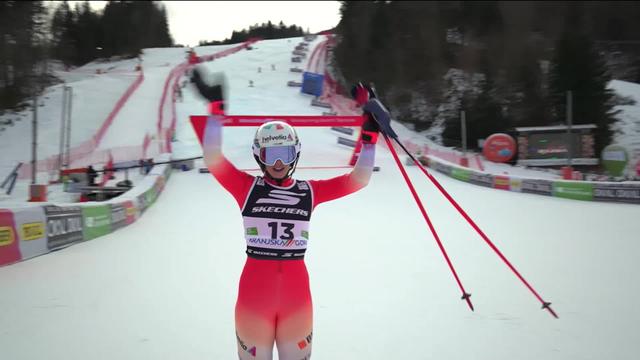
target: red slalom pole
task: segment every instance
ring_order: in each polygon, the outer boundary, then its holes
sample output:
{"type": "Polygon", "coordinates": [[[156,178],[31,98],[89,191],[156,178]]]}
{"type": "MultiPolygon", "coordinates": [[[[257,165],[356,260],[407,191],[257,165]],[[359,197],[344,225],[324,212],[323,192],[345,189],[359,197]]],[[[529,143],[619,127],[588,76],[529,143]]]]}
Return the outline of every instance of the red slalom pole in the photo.
{"type": "MultiPolygon", "coordinates": [[[[548,310],[555,318],[559,318],[558,316],[552,308],[550,302],[545,302],[542,298],[530,284],[526,280],[488,237],[462,208],[442,186],[424,167],[414,156],[410,154],[404,146],[396,139],[395,139],[398,143],[420,169],[431,181],[445,197],[458,211],[465,219],[494,251],[511,270],[542,304],[542,309],[548,310]]],[[[395,157],[395,151],[392,151],[395,157]]],[[[388,145],[390,141],[387,139],[388,145]]]]}
{"type": "Polygon", "coordinates": [[[462,295],[461,299],[466,301],[470,309],[475,311],[470,299],[471,294],[466,292],[456,272],[444,247],[435,229],[412,184],[393,146],[388,137],[384,132],[383,134],[388,147],[410,190],[437,243],[463,295],[462,295]]]}

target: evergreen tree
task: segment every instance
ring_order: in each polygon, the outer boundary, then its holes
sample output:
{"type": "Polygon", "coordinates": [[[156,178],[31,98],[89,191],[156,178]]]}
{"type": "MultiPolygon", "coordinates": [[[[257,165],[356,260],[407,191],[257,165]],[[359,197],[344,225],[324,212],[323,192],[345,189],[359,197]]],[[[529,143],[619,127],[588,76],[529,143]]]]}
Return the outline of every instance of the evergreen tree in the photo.
{"type": "Polygon", "coordinates": [[[503,115],[502,106],[496,99],[494,93],[496,91],[490,78],[484,85],[481,93],[473,102],[466,114],[467,140],[468,148],[473,149],[477,149],[478,139],[485,139],[489,136],[496,133],[502,133],[511,130],[511,125],[509,120],[503,115]]]}
{"type": "Polygon", "coordinates": [[[169,24],[166,10],[165,5],[161,4],[156,8],[155,13],[153,29],[157,30],[156,37],[150,46],[157,47],[169,47],[175,45],[169,29],[169,24]]]}
{"type": "Polygon", "coordinates": [[[76,5],[75,14],[76,23],[75,28],[75,49],[74,64],[83,64],[91,61],[99,56],[99,52],[97,48],[101,42],[101,36],[99,20],[99,16],[95,13],[91,9],[88,1],[84,1],[81,5],[76,5]]]}
{"type": "MultiPolygon", "coordinates": [[[[461,111],[465,111],[465,118],[466,116],[467,109],[471,101],[471,95],[469,92],[465,92],[461,98],[459,106],[460,106],[459,110],[452,110],[446,117],[444,121],[444,129],[442,133],[442,142],[444,146],[462,148],[462,138],[461,131],[462,127],[461,122],[461,111]]],[[[468,130],[467,135],[468,137],[468,130]]]]}
{"type": "Polygon", "coordinates": [[[105,6],[101,20],[101,26],[104,37],[103,53],[105,57],[111,57],[111,56],[125,53],[127,49],[127,36],[126,32],[131,32],[130,28],[128,29],[127,9],[125,8],[126,4],[124,2],[114,1],[109,1],[105,6]]]}
{"type": "Polygon", "coordinates": [[[372,24],[367,41],[368,57],[371,61],[364,62],[360,64],[366,71],[364,79],[374,82],[382,98],[385,98],[387,91],[393,85],[397,72],[398,63],[394,64],[391,60],[391,55],[394,51],[394,45],[391,39],[394,34],[394,29],[393,16],[394,8],[391,3],[377,2],[374,9],[372,24]]]}
{"type": "Polygon", "coordinates": [[[545,126],[549,124],[550,118],[548,111],[548,107],[543,90],[542,77],[542,73],[536,57],[527,49],[523,53],[519,63],[516,76],[512,85],[513,93],[510,99],[510,115],[514,120],[516,126],[545,126]]]}
{"type": "Polygon", "coordinates": [[[573,124],[596,124],[597,128],[595,132],[595,146],[596,154],[600,154],[601,150],[610,143],[612,136],[610,126],[615,120],[614,116],[613,103],[614,96],[612,90],[606,88],[610,78],[601,55],[595,50],[592,40],[584,32],[582,15],[579,10],[568,14],[567,27],[557,43],[552,64],[550,91],[552,110],[552,115],[556,122],[566,124],[566,95],[568,91],[572,92],[572,102],[573,124]]]}
{"type": "Polygon", "coordinates": [[[43,88],[43,72],[45,63],[44,23],[45,9],[41,1],[24,2],[20,1],[5,1],[0,4],[0,108],[13,107],[26,98],[38,93],[43,88]]]}
{"type": "Polygon", "coordinates": [[[255,24],[249,27],[249,29],[244,29],[240,31],[232,30],[232,36],[222,41],[206,41],[202,40],[198,42],[200,46],[210,45],[233,44],[244,42],[252,38],[269,39],[276,39],[302,36],[306,34],[301,28],[294,25],[287,27],[281,20],[278,26],[273,25],[269,20],[267,23],[260,24],[255,24]]]}
{"type": "Polygon", "coordinates": [[[51,37],[52,55],[53,57],[61,60],[71,58],[65,53],[71,53],[62,47],[66,45],[65,39],[66,33],[67,17],[71,10],[70,9],[67,1],[64,1],[55,8],[51,23],[51,37]]]}
{"type": "Polygon", "coordinates": [[[369,65],[378,60],[370,56],[370,48],[371,30],[374,26],[373,19],[373,15],[375,11],[375,4],[371,2],[355,2],[343,1],[340,9],[341,15],[341,20],[337,27],[337,31],[340,36],[338,40],[338,44],[334,50],[335,63],[340,69],[345,78],[345,81],[350,84],[360,80],[371,79],[369,65]]]}
{"type": "Polygon", "coordinates": [[[497,133],[507,132],[511,130],[512,126],[509,120],[503,113],[502,105],[495,97],[495,89],[493,81],[490,79],[485,80],[478,94],[475,94],[471,91],[465,91],[460,102],[460,107],[459,111],[451,112],[445,122],[445,127],[442,134],[442,138],[444,146],[458,147],[462,147],[461,122],[461,111],[465,112],[466,133],[468,149],[477,149],[478,139],[485,139],[492,134],[497,133]]]}
{"type": "Polygon", "coordinates": [[[274,39],[275,33],[275,27],[269,20],[264,29],[264,38],[267,39],[274,39]]]}

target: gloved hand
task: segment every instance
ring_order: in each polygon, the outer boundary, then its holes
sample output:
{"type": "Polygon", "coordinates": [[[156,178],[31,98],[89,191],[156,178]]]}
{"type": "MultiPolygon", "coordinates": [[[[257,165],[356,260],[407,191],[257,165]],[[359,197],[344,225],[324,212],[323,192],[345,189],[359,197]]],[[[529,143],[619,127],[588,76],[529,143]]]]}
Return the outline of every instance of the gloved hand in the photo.
{"type": "Polygon", "coordinates": [[[368,100],[376,97],[375,91],[369,86],[365,85],[361,82],[358,82],[352,87],[351,92],[352,97],[356,102],[358,106],[362,106],[367,103],[368,100]]]}
{"type": "Polygon", "coordinates": [[[201,96],[208,100],[209,104],[209,112],[215,115],[224,113],[224,103],[223,84],[210,84],[208,78],[208,74],[205,69],[199,66],[195,68],[192,73],[191,81],[195,84],[197,89],[201,96]]]}
{"type": "Polygon", "coordinates": [[[364,115],[366,118],[362,125],[361,139],[364,143],[373,144],[377,142],[378,133],[381,131],[379,126],[371,114],[365,111],[364,115]]]}
{"type": "MultiPolygon", "coordinates": [[[[364,111],[365,120],[362,126],[361,138],[364,143],[375,144],[377,141],[377,137],[380,129],[372,114],[364,111]]],[[[363,84],[362,82],[358,82],[351,88],[351,95],[356,102],[358,106],[363,106],[372,98],[376,98],[375,93],[371,87],[363,84]]]]}
{"type": "Polygon", "coordinates": [[[381,131],[379,126],[373,117],[372,113],[367,112],[366,111],[364,115],[366,118],[362,125],[362,130],[364,131],[377,133],[381,131]]]}

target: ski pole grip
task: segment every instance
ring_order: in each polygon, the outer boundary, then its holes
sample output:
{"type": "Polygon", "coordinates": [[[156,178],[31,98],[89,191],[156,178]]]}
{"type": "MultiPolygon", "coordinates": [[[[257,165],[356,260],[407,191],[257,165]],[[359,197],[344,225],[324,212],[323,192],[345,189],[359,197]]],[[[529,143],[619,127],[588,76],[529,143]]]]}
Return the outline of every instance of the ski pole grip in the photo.
{"type": "Polygon", "coordinates": [[[388,111],[384,106],[377,98],[373,98],[368,101],[363,107],[363,111],[369,113],[373,118],[379,126],[381,131],[386,134],[390,137],[396,139],[398,137],[394,130],[391,127],[390,123],[391,119],[390,115],[388,111]]]}

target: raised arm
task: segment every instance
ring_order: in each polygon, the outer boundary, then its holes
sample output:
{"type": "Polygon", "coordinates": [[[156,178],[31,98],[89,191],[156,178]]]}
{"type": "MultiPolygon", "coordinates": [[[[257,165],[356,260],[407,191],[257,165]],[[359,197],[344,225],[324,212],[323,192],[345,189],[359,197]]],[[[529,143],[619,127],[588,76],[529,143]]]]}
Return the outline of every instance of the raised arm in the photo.
{"type": "Polygon", "coordinates": [[[225,109],[224,105],[225,99],[225,79],[223,74],[219,74],[213,79],[203,66],[194,68],[191,80],[195,85],[199,93],[207,102],[207,111],[210,115],[207,119],[202,136],[203,156],[205,164],[210,172],[220,183],[224,188],[234,196],[240,208],[243,206],[247,195],[251,187],[254,177],[237,169],[222,153],[222,125],[219,119],[224,113],[225,109]]]}
{"type": "Polygon", "coordinates": [[[232,194],[241,209],[244,204],[245,200],[254,179],[253,176],[237,169],[222,153],[222,125],[214,116],[210,116],[207,121],[205,128],[203,139],[203,156],[205,164],[209,171],[228,192],[232,194]]]}
{"type": "Polygon", "coordinates": [[[353,169],[350,173],[326,180],[313,180],[309,181],[313,190],[314,198],[314,207],[322,203],[336,199],[358,191],[367,185],[373,172],[375,153],[378,131],[378,127],[373,119],[367,114],[367,119],[363,125],[361,134],[362,148],[357,161],[353,169]]]}
{"type": "Polygon", "coordinates": [[[196,68],[193,73],[192,80],[196,86],[200,95],[208,101],[207,111],[210,115],[206,123],[202,140],[204,162],[210,172],[220,183],[236,200],[240,208],[243,206],[247,195],[252,185],[254,177],[237,169],[222,153],[222,125],[218,119],[218,117],[224,114],[224,78],[219,79],[219,83],[213,84],[203,74],[207,74],[203,68],[196,68]]]}

